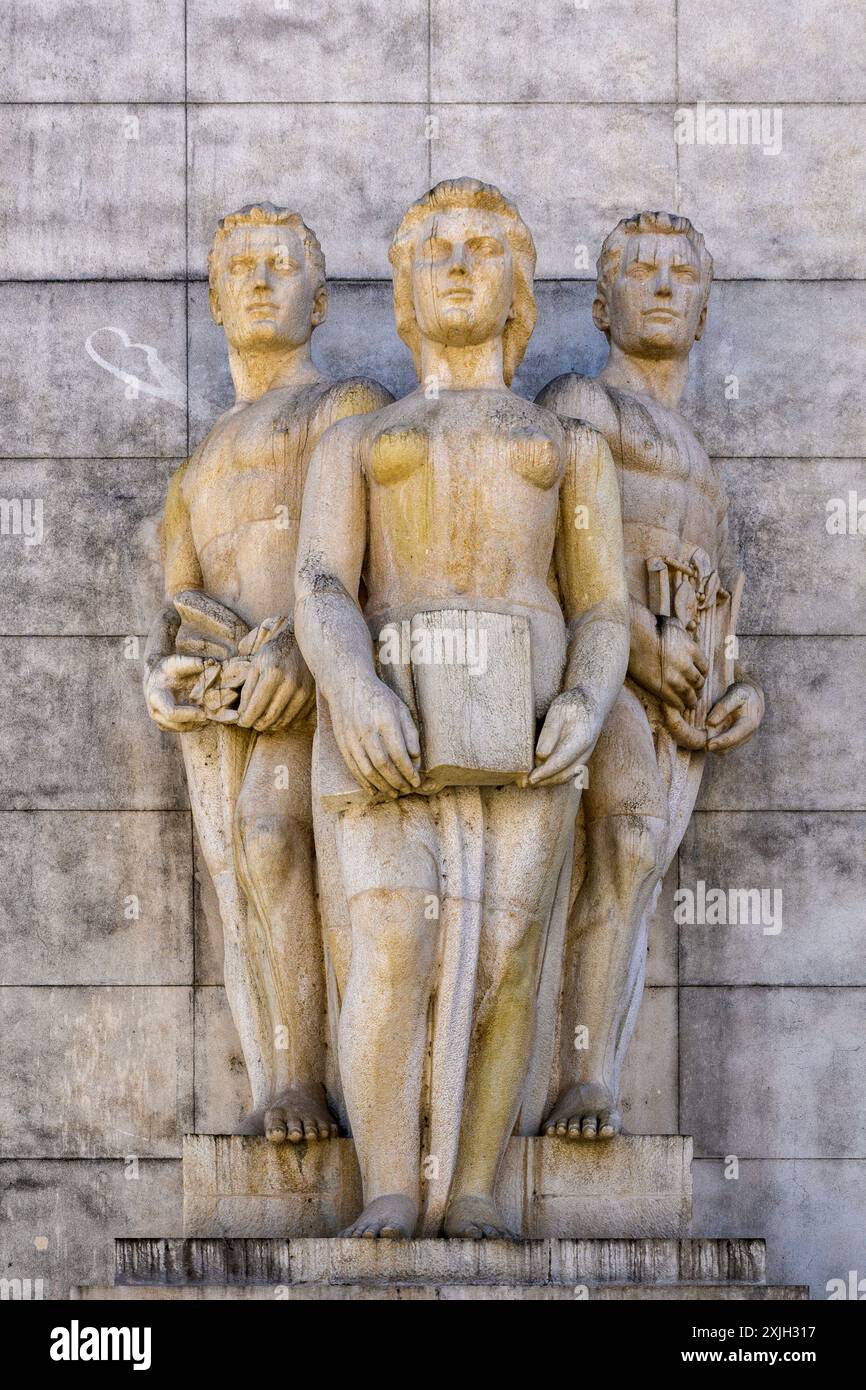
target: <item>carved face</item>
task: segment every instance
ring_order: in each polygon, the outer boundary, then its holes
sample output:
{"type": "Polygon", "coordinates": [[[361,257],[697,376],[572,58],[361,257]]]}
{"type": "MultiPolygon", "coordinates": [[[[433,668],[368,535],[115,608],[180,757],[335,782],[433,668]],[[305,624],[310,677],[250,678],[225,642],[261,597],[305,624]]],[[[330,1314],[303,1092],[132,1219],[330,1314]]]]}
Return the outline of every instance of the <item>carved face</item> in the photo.
{"type": "Polygon", "coordinates": [[[324,293],[317,292],[301,239],[289,226],[241,225],[233,229],[221,246],[215,296],[211,300],[216,321],[222,323],[229,343],[238,350],[300,346],[310,338],[312,329],[324,316],[324,293]]]}
{"type": "Polygon", "coordinates": [[[605,299],[597,299],[594,309],[595,321],[600,328],[609,330],[612,342],[631,355],[664,358],[686,356],[703,330],[706,312],[699,257],[687,238],[681,235],[651,233],[629,237],[605,299]]]}
{"type": "Polygon", "coordinates": [[[513,265],[511,251],[501,222],[495,214],[478,209],[460,208],[430,216],[419,230],[412,267],[412,283],[415,312],[420,336],[446,345],[461,346],[480,344],[501,335],[511,312],[513,293],[513,265]]]}

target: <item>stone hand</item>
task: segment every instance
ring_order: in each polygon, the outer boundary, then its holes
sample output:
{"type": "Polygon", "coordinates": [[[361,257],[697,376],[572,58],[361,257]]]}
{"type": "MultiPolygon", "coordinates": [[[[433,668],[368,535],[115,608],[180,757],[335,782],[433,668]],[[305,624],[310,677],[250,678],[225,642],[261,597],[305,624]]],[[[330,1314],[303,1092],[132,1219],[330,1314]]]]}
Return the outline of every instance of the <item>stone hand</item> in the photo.
{"type": "Polygon", "coordinates": [[[739,746],[748,740],[758,728],[764,713],[764,699],[762,693],[755,685],[742,681],[733,683],[710,711],[706,721],[708,730],[707,749],[720,754],[739,746]]]}
{"type": "Polygon", "coordinates": [[[359,784],[371,793],[382,793],[393,799],[400,793],[410,793],[419,787],[420,742],[419,735],[407,706],[382,682],[375,677],[369,680],[348,681],[329,703],[336,741],[347,766],[359,784]]]}
{"type": "Polygon", "coordinates": [[[555,785],[569,781],[576,775],[577,769],[585,764],[591,753],[600,732],[600,723],[593,714],[586,698],[580,690],[571,690],[560,695],[550,705],[536,748],[537,765],[527,779],[530,786],[555,785]]]}
{"type": "Polygon", "coordinates": [[[655,630],[632,623],[628,673],[641,687],[681,713],[696,708],[700,691],[703,686],[707,671],[707,662],[699,647],[691,638],[686,630],[676,619],[661,618],[655,630]]]}
{"type": "Polygon", "coordinates": [[[208,722],[208,717],[199,704],[190,703],[192,690],[203,678],[206,663],[201,658],[172,653],[159,661],[145,679],[145,695],[149,714],[158,727],[168,732],[181,732],[200,727],[208,722]]]}
{"type": "Polygon", "coordinates": [[[315,687],[313,678],[302,658],[292,631],[287,627],[263,643],[248,660],[249,670],[241,690],[237,714],[237,726],[261,731],[287,729],[297,718],[311,711],[315,700],[315,687]]]}

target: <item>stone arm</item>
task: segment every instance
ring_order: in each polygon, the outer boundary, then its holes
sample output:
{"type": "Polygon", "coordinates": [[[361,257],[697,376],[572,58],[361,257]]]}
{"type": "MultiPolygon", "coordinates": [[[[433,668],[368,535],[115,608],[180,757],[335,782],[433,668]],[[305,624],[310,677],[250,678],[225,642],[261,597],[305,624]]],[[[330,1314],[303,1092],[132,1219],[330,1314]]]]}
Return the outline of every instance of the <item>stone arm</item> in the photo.
{"type": "Polygon", "coordinates": [[[563,421],[569,455],[561,489],[555,561],[568,642],[562,694],[551,705],[536,748],[537,765],[529,779],[532,785],[550,785],[569,780],[589,757],[625,677],[629,652],[628,598],[625,573],[618,482],[609,447],[601,435],[579,421],[563,421]]]}
{"type": "MultiPolygon", "coordinates": [[[[751,738],[761,723],[765,708],[764,693],[757,679],[735,659],[734,668],[735,679],[707,715],[707,724],[709,732],[707,746],[709,751],[723,753],[741,745],[751,738]]],[[[719,556],[718,567],[721,583],[732,593],[740,568],[730,536],[726,506],[719,524],[719,556]]]]}
{"type": "Polygon", "coordinates": [[[295,582],[295,634],[302,653],[327,703],[340,753],[353,776],[367,791],[393,797],[419,787],[420,741],[407,706],[377,677],[371,636],[357,599],[367,543],[367,488],[360,457],[361,439],[370,426],[367,415],[341,420],[327,430],[314,451],[306,481],[299,536],[295,582]]]}
{"type": "Polygon", "coordinates": [[[193,538],[188,510],[183,493],[183,478],[188,465],[187,460],[170,479],[162,523],[162,554],[166,597],[151,626],[146,643],[144,661],[144,691],[150,717],[165,731],[178,732],[201,726],[208,721],[200,706],[183,699],[202,674],[205,665],[200,658],[175,654],[174,647],[181,620],[173,602],[174,595],[185,589],[203,589],[203,580],[193,538]]]}
{"type": "MultiPolygon", "coordinates": [[[[657,617],[645,604],[630,595],[629,603],[630,649],[628,669],[629,678],[653,697],[681,714],[695,707],[708,666],[699,648],[677,621],[657,617]]],[[[561,416],[586,422],[606,438],[616,462],[621,454],[621,424],[617,405],[603,384],[597,380],[570,373],[556,378],[539,393],[537,401],[561,416]]]]}
{"type": "Polygon", "coordinates": [[[145,652],[145,670],[148,675],[162,659],[174,652],[174,643],[180,620],[172,600],[182,589],[203,589],[203,581],[191,529],[189,513],[183,494],[183,480],[189,461],[185,461],[171,478],[168,488],[161,529],[161,541],[165,599],[150,629],[145,652]]]}

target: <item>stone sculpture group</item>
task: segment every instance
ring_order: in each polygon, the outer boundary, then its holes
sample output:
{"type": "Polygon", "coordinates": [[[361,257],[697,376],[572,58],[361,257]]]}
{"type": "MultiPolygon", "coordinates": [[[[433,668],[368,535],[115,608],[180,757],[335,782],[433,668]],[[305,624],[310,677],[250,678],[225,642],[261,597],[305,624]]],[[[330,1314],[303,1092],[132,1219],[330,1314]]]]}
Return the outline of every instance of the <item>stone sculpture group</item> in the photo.
{"type": "Polygon", "coordinates": [[[365,1206],[346,1234],[369,1237],[507,1237],[496,1203],[496,1178],[512,1132],[606,1141],[620,1132],[620,1077],[643,991],[647,922],[696,800],[706,753],[729,751],[751,737],[764,713],[761,687],[736,661],[736,616],[743,583],[728,546],[725,496],[709,458],[677,409],[707,310],[713,263],[692,223],[677,215],[646,211],[622,220],[602,245],[592,318],[610,346],[599,377],[560,376],[532,403],[510,390],[535,324],[533,237],[514,204],[493,186],[465,177],[440,183],[407,210],[391,245],[396,328],[414,356],[420,385],[400,401],[373,380],[329,381],[311,358],[311,335],[328,310],[324,260],[317,238],[298,214],[266,203],[243,208],[220,222],[209,260],[211,313],[225,331],[236,400],[170,482],[163,523],[165,601],[148,638],[144,694],[158,727],[179,733],[198,841],[216,892],[225,940],[225,984],[253,1095],[246,1132],[277,1142],[326,1142],[342,1129],[354,1138],[365,1206]]]}

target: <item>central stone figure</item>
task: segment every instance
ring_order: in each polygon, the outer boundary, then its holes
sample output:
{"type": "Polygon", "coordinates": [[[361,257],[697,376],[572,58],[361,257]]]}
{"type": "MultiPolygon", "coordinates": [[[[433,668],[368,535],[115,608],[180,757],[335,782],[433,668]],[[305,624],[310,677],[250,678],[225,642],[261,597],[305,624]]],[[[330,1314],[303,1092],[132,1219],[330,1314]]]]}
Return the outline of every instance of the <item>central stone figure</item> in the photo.
{"type": "Polygon", "coordinates": [[[363,1180],[365,1209],[345,1234],[410,1238],[416,1231],[460,1237],[507,1237],[494,1197],[500,1163],[520,1110],[534,1041],[541,980],[559,977],[552,918],[561,907],[583,770],[624,679],[628,657],[628,612],[617,482],[609,447],[599,433],[517,396],[508,388],[533,330],[535,245],[516,208],[495,188],[471,179],[442,182],[408,210],[391,246],[397,328],[413,353],[422,385],[402,401],[331,426],[315,448],[305,489],[296,574],[296,637],[318,685],[320,712],[315,778],[327,948],[337,984],[339,1071],[363,1180]]]}

